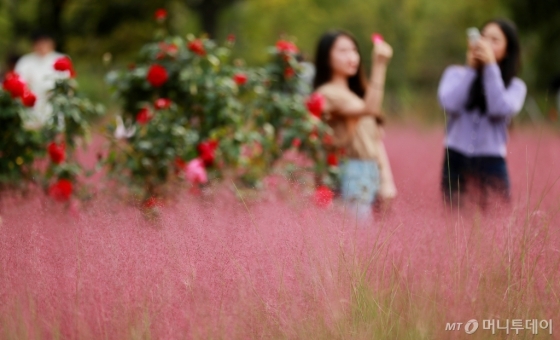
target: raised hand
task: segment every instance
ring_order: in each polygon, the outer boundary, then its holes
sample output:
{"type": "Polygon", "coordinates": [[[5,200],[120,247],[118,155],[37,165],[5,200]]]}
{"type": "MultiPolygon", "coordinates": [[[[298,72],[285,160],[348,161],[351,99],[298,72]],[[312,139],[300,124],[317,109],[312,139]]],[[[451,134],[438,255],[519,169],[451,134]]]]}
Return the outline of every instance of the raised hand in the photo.
{"type": "Polygon", "coordinates": [[[374,43],[374,46],[372,52],[372,60],[376,63],[388,64],[393,55],[393,49],[387,42],[379,40],[374,43]]]}
{"type": "Polygon", "coordinates": [[[488,64],[495,63],[496,61],[495,55],[493,50],[489,42],[483,38],[479,40],[474,48],[474,58],[483,64],[488,64]]]}
{"type": "Polygon", "coordinates": [[[481,64],[481,63],[475,56],[476,43],[474,44],[469,43],[466,55],[466,59],[467,63],[471,68],[476,69],[480,68],[481,64]]]}

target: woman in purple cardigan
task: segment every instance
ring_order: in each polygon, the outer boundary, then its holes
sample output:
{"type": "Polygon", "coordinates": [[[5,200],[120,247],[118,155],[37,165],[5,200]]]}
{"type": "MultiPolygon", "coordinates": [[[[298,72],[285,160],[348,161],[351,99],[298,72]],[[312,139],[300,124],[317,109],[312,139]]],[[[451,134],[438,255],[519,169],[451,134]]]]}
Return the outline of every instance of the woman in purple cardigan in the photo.
{"type": "Polygon", "coordinates": [[[487,203],[487,196],[489,189],[499,193],[507,202],[510,197],[510,186],[505,157],[507,153],[506,146],[508,136],[507,129],[511,118],[521,110],[526,96],[526,84],[516,76],[520,66],[520,46],[515,25],[508,21],[500,19],[487,22],[482,31],[482,37],[476,41],[469,42],[466,66],[451,66],[446,69],[440,82],[438,93],[439,100],[446,113],[447,121],[446,151],[443,168],[442,185],[445,200],[455,205],[460,194],[465,191],[467,182],[472,182],[477,184],[481,194],[480,204],[484,207],[487,203]]]}

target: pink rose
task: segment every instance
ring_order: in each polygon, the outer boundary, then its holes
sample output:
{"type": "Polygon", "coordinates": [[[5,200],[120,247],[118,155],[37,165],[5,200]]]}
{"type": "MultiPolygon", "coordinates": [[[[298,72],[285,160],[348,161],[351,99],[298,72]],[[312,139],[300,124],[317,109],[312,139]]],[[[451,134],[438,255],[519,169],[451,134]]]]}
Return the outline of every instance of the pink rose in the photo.
{"type": "Polygon", "coordinates": [[[373,33],[375,34],[372,34],[371,38],[373,43],[377,43],[385,41],[384,40],[384,39],[382,35],[378,33],[373,33]]]}
{"type": "Polygon", "coordinates": [[[207,174],[204,165],[204,161],[199,158],[195,158],[188,163],[185,170],[187,180],[194,184],[202,184],[208,182],[207,174]]]}
{"type": "Polygon", "coordinates": [[[171,107],[172,102],[170,99],[166,98],[160,98],[156,100],[154,104],[155,109],[160,110],[167,109],[171,107]]]}

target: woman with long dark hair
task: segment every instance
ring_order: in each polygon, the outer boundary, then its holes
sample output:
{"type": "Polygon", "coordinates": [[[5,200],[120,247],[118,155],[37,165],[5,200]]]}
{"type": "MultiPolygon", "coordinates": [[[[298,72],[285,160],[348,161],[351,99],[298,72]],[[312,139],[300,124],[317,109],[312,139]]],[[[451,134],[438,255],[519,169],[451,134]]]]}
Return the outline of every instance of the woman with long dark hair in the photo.
{"type": "Polygon", "coordinates": [[[371,79],[367,82],[362,68],[361,57],[355,37],[345,31],[330,31],[322,36],[317,46],[315,68],[314,89],[325,97],[324,117],[334,132],[333,151],[342,153],[349,159],[341,165],[341,197],[351,204],[349,211],[361,220],[366,220],[372,217],[372,204],[377,194],[391,199],[396,193],[387,156],[382,141],[382,132],[379,126],[384,120],[381,110],[387,65],[393,53],[392,48],[381,39],[376,39],[372,53],[371,79]]]}
{"type": "Polygon", "coordinates": [[[481,38],[469,42],[466,66],[451,66],[446,69],[440,82],[438,93],[439,100],[446,113],[447,121],[446,147],[441,186],[446,202],[456,202],[465,190],[468,182],[473,181],[481,192],[480,203],[484,208],[487,203],[487,196],[490,190],[496,192],[507,202],[510,197],[510,185],[506,163],[508,128],[511,118],[521,110],[526,96],[526,84],[516,76],[520,66],[520,45],[515,25],[507,20],[497,19],[484,24],[481,38]]]}

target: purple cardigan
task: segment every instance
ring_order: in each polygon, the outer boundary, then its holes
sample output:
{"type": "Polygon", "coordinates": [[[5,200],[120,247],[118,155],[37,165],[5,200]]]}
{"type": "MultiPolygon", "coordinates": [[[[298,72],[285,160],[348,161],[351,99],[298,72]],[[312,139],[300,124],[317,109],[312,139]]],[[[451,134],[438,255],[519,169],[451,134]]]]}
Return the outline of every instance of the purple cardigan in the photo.
{"type": "Polygon", "coordinates": [[[473,68],[465,66],[451,66],[446,69],[439,84],[438,95],[439,101],[447,116],[447,127],[446,146],[469,156],[498,156],[505,157],[507,153],[506,146],[508,136],[507,127],[510,119],[522,109],[527,91],[525,83],[520,78],[513,78],[507,89],[504,84],[499,66],[495,63],[484,66],[483,72],[483,81],[487,105],[487,112],[482,116],[477,108],[470,112],[465,108],[471,86],[476,77],[476,72],[473,68]]]}

